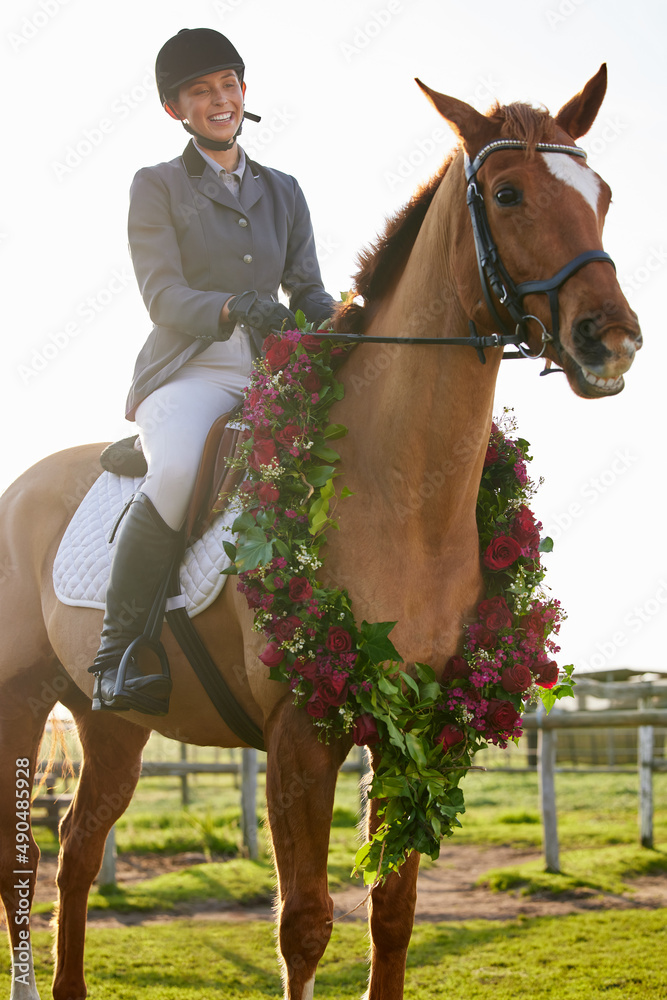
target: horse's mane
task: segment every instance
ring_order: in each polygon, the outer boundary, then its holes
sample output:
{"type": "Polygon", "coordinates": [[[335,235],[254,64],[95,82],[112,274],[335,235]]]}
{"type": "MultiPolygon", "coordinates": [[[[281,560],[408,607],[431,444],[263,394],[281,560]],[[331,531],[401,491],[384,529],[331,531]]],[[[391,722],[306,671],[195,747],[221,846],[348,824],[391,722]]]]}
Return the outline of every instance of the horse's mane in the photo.
{"type": "MultiPolygon", "coordinates": [[[[358,256],[359,269],[354,277],[354,295],[364,297],[364,306],[351,300],[337,310],[334,320],[334,328],[339,332],[362,333],[365,327],[368,307],[380,300],[395,281],[406,263],[436,191],[457,153],[458,148],[450,153],[437,173],[416,191],[407,203],[393,216],[388,219],[384,231],[376,241],[363,249],[358,256]]],[[[497,103],[486,113],[489,120],[500,125],[500,137],[524,140],[528,145],[527,155],[533,155],[535,143],[557,141],[556,123],[546,109],[537,109],[521,102],[502,106],[497,103]]]]}

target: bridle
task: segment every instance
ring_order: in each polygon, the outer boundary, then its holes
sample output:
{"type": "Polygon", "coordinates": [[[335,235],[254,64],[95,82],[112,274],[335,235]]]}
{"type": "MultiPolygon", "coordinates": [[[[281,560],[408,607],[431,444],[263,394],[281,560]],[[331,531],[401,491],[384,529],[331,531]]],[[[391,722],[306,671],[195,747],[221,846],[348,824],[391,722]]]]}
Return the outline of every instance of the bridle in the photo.
{"type": "MultiPolygon", "coordinates": [[[[470,214],[480,281],[485,301],[492,320],[498,331],[486,336],[478,334],[475,322],[469,319],[469,337],[436,337],[432,338],[367,336],[363,334],[352,334],[318,331],[314,335],[346,342],[384,343],[469,346],[475,349],[481,362],[485,363],[484,347],[518,347],[516,352],[503,352],[503,359],[538,358],[543,356],[547,343],[551,341],[560,348],[558,292],[568,279],[588,263],[594,261],[605,261],[615,267],[612,258],[602,250],[585,251],[575,257],[550,279],[524,281],[516,285],[504,265],[492,235],[483,196],[477,182],[478,171],[489,155],[503,149],[526,150],[529,144],[523,140],[499,139],[489,143],[480,150],[473,160],[464,151],[464,167],[467,186],[466,201],[470,214]],[[528,294],[546,293],[549,302],[551,317],[551,333],[537,316],[525,312],[522,301],[528,294]],[[541,349],[536,355],[528,351],[528,325],[532,320],[541,326],[541,349]],[[513,333],[500,315],[497,306],[505,307],[515,325],[513,333]]],[[[554,152],[586,159],[586,153],[581,147],[547,143],[536,143],[533,148],[541,152],[554,152]]]]}

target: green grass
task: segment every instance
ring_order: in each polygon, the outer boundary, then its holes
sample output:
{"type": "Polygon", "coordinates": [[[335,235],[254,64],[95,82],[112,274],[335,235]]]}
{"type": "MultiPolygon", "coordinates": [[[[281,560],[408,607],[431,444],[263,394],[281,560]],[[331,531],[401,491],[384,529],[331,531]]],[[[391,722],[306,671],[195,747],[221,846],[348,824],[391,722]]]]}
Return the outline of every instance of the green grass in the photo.
{"type": "Polygon", "coordinates": [[[495,891],[517,890],[523,895],[546,892],[558,894],[571,891],[578,888],[587,888],[598,892],[620,894],[632,891],[631,880],[639,876],[663,873],[667,874],[667,853],[661,850],[648,850],[637,847],[607,847],[602,848],[573,851],[562,854],[560,858],[561,873],[555,874],[544,872],[544,861],[534,861],[515,866],[490,870],[478,879],[477,884],[489,887],[495,891]]]}
{"type": "MultiPolygon", "coordinates": [[[[663,1000],[667,993],[667,966],[664,948],[665,910],[603,913],[513,921],[422,924],[415,927],[407,963],[405,1000],[545,1000],[663,1000]]],[[[281,997],[273,928],[269,923],[251,922],[241,924],[181,921],[175,924],[117,929],[89,929],[86,940],[88,994],[98,1000],[213,1000],[259,1000],[266,997],[281,997]]],[[[337,925],[317,975],[316,996],[325,1000],[357,1000],[365,987],[367,939],[362,923],[337,925]]],[[[44,931],[34,935],[38,987],[43,997],[49,996],[50,936],[44,931]]]]}

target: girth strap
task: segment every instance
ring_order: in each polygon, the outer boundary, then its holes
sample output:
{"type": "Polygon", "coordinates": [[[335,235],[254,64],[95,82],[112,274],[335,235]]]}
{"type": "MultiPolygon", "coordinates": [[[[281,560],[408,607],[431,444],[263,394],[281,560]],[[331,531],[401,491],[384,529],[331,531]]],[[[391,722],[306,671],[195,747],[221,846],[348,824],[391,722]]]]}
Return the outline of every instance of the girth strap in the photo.
{"type": "MultiPolygon", "coordinates": [[[[225,724],[246,744],[262,751],[266,749],[262,731],[249,717],[243,708],[239,705],[211,657],[195,627],[191,621],[184,607],[173,607],[167,611],[165,616],[173,634],[196,674],[208,696],[225,724]]],[[[175,594],[180,590],[177,566],[172,575],[170,593],[175,594]]]]}

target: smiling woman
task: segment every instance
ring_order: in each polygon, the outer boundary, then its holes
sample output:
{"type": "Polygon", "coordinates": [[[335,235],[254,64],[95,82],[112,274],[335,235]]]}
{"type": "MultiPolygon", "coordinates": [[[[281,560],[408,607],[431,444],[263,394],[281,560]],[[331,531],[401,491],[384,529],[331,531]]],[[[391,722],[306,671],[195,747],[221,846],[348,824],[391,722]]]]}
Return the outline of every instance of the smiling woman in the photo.
{"type": "Polygon", "coordinates": [[[166,714],[171,687],[168,666],[159,649],[161,671],[145,675],[129,647],[144,631],[164,576],[182,548],[182,526],[208,431],[216,419],[238,405],[263,338],[286,321],[293,327],[295,314],[276,299],[282,285],[294,310],[300,309],[314,322],[329,317],[334,303],[322,286],[308,210],[294,178],[249,161],[237,143],[244,117],[244,62],[232,42],[214,29],[184,29],[166,42],[157,56],[156,75],[160,99],[169,116],[180,121],[193,138],[180,158],[139,171],[131,190],[129,238],[136,275],[154,327],[138,359],[126,414],[137,423],[148,466],[146,478],[130,503],[119,530],[106,599],[106,612],[100,648],[90,671],[96,674],[94,710],[134,710],[154,715],[166,714]],[[127,604],[145,609],[128,621],[127,604]]]}

